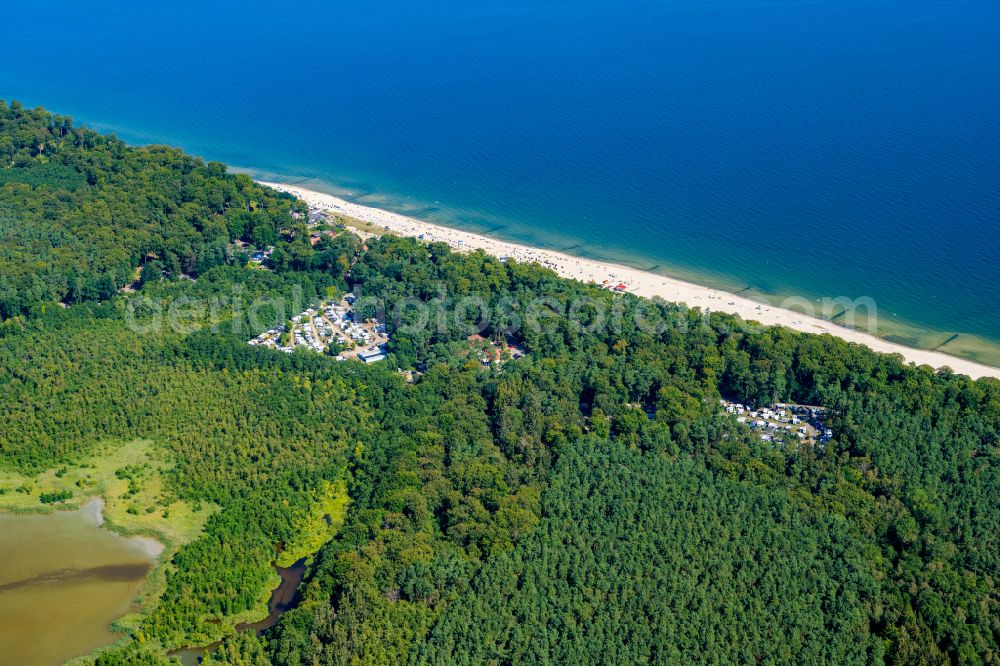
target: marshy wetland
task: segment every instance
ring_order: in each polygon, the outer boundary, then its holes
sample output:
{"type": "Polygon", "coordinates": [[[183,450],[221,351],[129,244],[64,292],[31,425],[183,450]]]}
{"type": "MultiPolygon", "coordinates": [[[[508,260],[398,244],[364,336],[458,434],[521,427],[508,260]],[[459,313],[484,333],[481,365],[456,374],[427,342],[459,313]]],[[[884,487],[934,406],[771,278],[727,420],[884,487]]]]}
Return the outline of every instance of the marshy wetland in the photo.
{"type": "Polygon", "coordinates": [[[147,440],[108,442],[75,461],[33,475],[8,469],[0,471],[0,648],[3,652],[2,662],[24,666],[57,664],[119,640],[111,625],[142,608],[145,596],[157,594],[163,583],[163,568],[155,565],[168,559],[177,546],[194,539],[215,507],[205,505],[196,509],[164,492],[162,474],[169,466],[147,440]]]}

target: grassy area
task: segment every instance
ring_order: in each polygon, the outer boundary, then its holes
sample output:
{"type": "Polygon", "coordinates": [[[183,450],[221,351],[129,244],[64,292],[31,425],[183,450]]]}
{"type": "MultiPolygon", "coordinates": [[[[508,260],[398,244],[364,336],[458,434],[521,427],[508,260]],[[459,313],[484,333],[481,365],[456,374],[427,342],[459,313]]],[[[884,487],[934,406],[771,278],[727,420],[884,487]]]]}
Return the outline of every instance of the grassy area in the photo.
{"type": "Polygon", "coordinates": [[[389,232],[383,227],[346,215],[340,213],[332,214],[331,215],[335,221],[349,228],[377,236],[381,236],[389,232]]]}
{"type": "MultiPolygon", "coordinates": [[[[144,536],[152,538],[164,545],[164,552],[159,559],[160,564],[151,573],[137,605],[142,608],[159,597],[165,584],[166,569],[171,556],[181,546],[197,537],[215,506],[196,507],[172,497],[164,488],[162,473],[171,466],[149,440],[135,440],[130,442],[107,442],[83,457],[32,476],[8,470],[0,470],[0,511],[12,513],[29,512],[47,512],[77,509],[95,496],[104,500],[103,514],[107,527],[126,536],[144,536]]],[[[136,616],[130,615],[118,621],[116,625],[127,626],[136,621],[136,616]]]]}
{"type": "MultiPolygon", "coordinates": [[[[179,548],[199,535],[206,521],[217,508],[213,505],[196,506],[175,498],[164,486],[163,474],[171,465],[149,439],[127,442],[108,442],[79,458],[33,476],[9,470],[0,470],[0,512],[16,513],[43,512],[79,509],[92,498],[99,497],[104,501],[103,513],[106,526],[122,535],[151,537],[165,546],[136,603],[136,611],[117,620],[112,627],[119,632],[133,632],[139,627],[143,612],[163,594],[172,555],[179,548]]],[[[313,555],[342,525],[349,501],[346,483],[340,480],[334,483],[327,482],[314,496],[310,513],[298,528],[297,537],[288,543],[276,562],[278,566],[289,566],[299,559],[313,555]]],[[[275,572],[261,592],[259,601],[254,608],[227,618],[217,628],[218,638],[231,633],[237,624],[259,620],[266,616],[271,592],[281,581],[275,572]]]]}
{"type": "Polygon", "coordinates": [[[79,508],[91,497],[102,497],[105,503],[104,515],[109,527],[123,534],[149,536],[161,541],[169,550],[194,538],[201,530],[212,509],[194,507],[165,491],[162,474],[170,466],[148,440],[137,440],[125,443],[106,443],[85,456],[33,476],[7,470],[0,471],[0,512],[46,512],[79,508]]]}
{"type": "Polygon", "coordinates": [[[321,548],[324,543],[334,536],[343,523],[349,501],[346,483],[341,479],[334,483],[325,482],[323,487],[316,495],[309,515],[299,529],[298,537],[284,546],[285,548],[275,561],[278,566],[288,567],[299,559],[313,555],[321,548]]]}
{"type": "MultiPolygon", "coordinates": [[[[345,481],[341,479],[333,483],[325,482],[323,486],[313,497],[310,513],[298,527],[297,537],[289,542],[275,560],[275,565],[279,567],[288,567],[300,559],[315,555],[325,542],[334,536],[343,524],[350,499],[345,481]]],[[[209,639],[203,642],[208,643],[233,634],[237,625],[244,622],[252,623],[264,619],[269,613],[268,605],[273,591],[281,582],[281,577],[273,570],[267,584],[260,590],[258,599],[253,608],[224,618],[220,623],[206,628],[209,632],[209,639]]]]}
{"type": "MultiPolygon", "coordinates": [[[[299,526],[296,538],[289,542],[275,560],[275,565],[279,567],[288,567],[300,559],[315,555],[325,542],[334,536],[343,524],[350,499],[345,481],[341,479],[333,483],[325,482],[322,488],[314,495],[309,514],[299,526]]],[[[211,628],[211,640],[217,640],[232,634],[238,624],[245,622],[258,622],[269,614],[268,604],[273,590],[282,582],[277,572],[273,572],[266,586],[260,590],[260,595],[254,607],[243,612],[227,617],[219,624],[211,628]]]]}

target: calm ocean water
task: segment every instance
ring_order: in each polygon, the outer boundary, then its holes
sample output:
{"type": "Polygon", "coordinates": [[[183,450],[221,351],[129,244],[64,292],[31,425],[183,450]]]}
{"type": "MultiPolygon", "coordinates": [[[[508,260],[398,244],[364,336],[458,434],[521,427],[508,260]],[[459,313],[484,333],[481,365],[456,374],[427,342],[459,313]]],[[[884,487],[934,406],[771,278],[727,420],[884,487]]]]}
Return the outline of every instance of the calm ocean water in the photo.
{"type": "Polygon", "coordinates": [[[136,142],[166,142],[204,156],[291,179],[313,177],[307,186],[363,196],[362,201],[518,240],[621,261],[753,294],[871,297],[878,303],[882,329],[928,347],[962,332],[946,349],[992,360],[976,338],[1000,343],[1000,4],[995,0],[634,0],[565,2],[533,0],[319,2],[54,0],[43,3],[9,3],[1,29],[0,97],[48,107],[136,142]],[[892,317],[923,329],[893,328],[892,317]]]}

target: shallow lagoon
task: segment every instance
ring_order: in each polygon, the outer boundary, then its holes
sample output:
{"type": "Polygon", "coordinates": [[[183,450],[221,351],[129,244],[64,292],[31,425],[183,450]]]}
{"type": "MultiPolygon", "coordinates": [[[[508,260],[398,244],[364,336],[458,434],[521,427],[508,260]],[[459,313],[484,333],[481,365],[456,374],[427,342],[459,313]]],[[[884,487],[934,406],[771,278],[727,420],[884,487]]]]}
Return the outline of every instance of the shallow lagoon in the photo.
{"type": "Polygon", "coordinates": [[[25,666],[45,666],[58,663],[115,641],[118,637],[110,628],[111,623],[129,611],[158,553],[158,544],[145,539],[125,538],[101,527],[101,503],[95,499],[78,510],[43,514],[0,514],[0,647],[3,662],[25,666]]]}

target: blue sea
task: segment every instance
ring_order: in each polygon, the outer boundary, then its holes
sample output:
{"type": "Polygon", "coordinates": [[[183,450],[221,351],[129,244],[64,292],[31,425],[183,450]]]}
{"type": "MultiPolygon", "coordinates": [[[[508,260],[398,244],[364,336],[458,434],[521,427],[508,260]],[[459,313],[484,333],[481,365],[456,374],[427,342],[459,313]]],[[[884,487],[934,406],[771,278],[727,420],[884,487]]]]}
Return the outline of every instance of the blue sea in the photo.
{"type": "Polygon", "coordinates": [[[995,0],[536,0],[200,1],[53,0],[6,3],[0,34],[0,97],[48,107],[135,143],[164,143],[271,176],[388,208],[496,236],[622,262],[762,297],[873,297],[879,308],[880,333],[930,348],[960,333],[944,350],[999,363],[1000,317],[1000,3],[995,0]]]}

